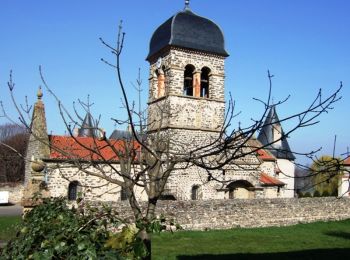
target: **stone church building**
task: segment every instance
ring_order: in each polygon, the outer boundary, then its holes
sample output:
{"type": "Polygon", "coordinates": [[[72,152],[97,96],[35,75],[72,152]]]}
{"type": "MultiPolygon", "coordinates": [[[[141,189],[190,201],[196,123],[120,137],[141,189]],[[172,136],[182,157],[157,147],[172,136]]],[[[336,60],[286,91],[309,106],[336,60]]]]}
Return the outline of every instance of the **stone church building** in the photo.
{"type": "MultiPolygon", "coordinates": [[[[150,136],[155,130],[169,136],[177,143],[173,148],[189,150],[209,143],[218,137],[225,122],[225,60],[229,55],[225,48],[224,34],[218,25],[212,21],[196,14],[186,5],[185,9],[175,14],[158,27],[151,38],[147,60],[150,65],[148,108],[148,132],[150,136]],[[166,107],[166,113],[161,109],[166,107]]],[[[281,197],[294,197],[294,157],[286,139],[275,142],[284,134],[274,106],[266,117],[266,121],[257,138],[253,138],[249,141],[254,148],[268,145],[266,149],[260,149],[255,153],[225,166],[221,169],[213,172],[213,177],[222,181],[214,181],[205,169],[194,166],[174,171],[170,177],[163,195],[164,199],[189,200],[270,198],[281,197]]],[[[66,196],[74,201],[78,194],[89,200],[116,201],[125,199],[123,191],[118,185],[109,183],[91,174],[84,173],[67,161],[83,166],[90,154],[88,150],[81,147],[101,147],[102,154],[108,159],[113,159],[114,154],[108,149],[103,150],[103,142],[95,139],[89,131],[92,125],[91,115],[87,113],[82,128],[75,132],[76,137],[48,135],[47,130],[43,95],[40,90],[33,111],[32,132],[27,153],[27,160],[31,161],[26,167],[24,200],[28,199],[38,188],[38,183],[44,185],[48,196],[66,196]]],[[[117,130],[111,137],[117,147],[119,141],[128,135],[117,130]]],[[[137,193],[141,200],[146,198],[141,188],[137,193]]]]}

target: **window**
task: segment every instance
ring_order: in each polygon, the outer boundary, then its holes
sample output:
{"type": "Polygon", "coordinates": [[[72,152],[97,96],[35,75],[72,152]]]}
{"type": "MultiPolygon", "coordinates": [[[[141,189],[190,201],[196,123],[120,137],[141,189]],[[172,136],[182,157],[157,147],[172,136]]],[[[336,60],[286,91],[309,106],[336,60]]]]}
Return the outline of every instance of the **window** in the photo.
{"type": "Polygon", "coordinates": [[[200,93],[200,97],[209,98],[209,79],[210,69],[207,67],[203,67],[201,71],[201,84],[200,93]]]}
{"type": "Polygon", "coordinates": [[[71,200],[72,201],[77,199],[78,195],[78,194],[80,191],[80,186],[78,181],[72,181],[74,182],[70,182],[68,188],[68,200],[71,200]]]}
{"type": "Polygon", "coordinates": [[[120,198],[123,202],[124,201],[128,199],[126,189],[123,187],[121,187],[120,198]]]}
{"type": "Polygon", "coordinates": [[[157,69],[156,71],[157,79],[157,87],[158,91],[157,96],[158,98],[164,96],[165,94],[165,77],[164,70],[165,72],[165,68],[164,65],[161,69],[157,69]]]}
{"type": "Polygon", "coordinates": [[[200,186],[196,185],[192,187],[191,198],[193,200],[198,200],[199,198],[199,187],[200,186]]]}
{"type": "Polygon", "coordinates": [[[192,65],[188,65],[185,67],[184,78],[184,92],[183,94],[187,96],[193,96],[193,80],[194,66],[192,65]]]}

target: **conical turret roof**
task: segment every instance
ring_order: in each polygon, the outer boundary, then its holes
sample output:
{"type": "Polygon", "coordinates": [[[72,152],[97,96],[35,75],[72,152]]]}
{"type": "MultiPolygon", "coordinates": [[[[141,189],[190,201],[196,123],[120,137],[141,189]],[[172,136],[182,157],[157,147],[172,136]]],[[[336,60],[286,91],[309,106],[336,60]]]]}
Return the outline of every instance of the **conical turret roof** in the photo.
{"type": "Polygon", "coordinates": [[[264,146],[269,145],[265,148],[268,149],[276,158],[281,159],[295,160],[295,156],[293,154],[291,150],[288,142],[284,133],[277,114],[275,106],[272,106],[266,118],[262,128],[257,138],[264,146]],[[279,125],[281,130],[281,135],[282,137],[279,143],[275,138],[273,135],[274,131],[273,132],[275,125],[279,125]]]}

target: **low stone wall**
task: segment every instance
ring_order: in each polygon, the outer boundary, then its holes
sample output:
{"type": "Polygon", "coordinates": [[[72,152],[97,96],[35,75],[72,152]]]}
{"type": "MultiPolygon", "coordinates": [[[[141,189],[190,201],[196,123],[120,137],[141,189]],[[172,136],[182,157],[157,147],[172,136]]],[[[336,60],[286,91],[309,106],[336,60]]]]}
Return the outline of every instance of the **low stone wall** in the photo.
{"type": "MultiPolygon", "coordinates": [[[[166,217],[175,219],[184,229],[196,230],[215,229],[228,229],[238,227],[253,227],[282,226],[319,221],[341,220],[350,218],[350,199],[346,198],[338,199],[334,197],[322,198],[262,199],[240,200],[219,200],[197,201],[159,201],[157,208],[157,214],[164,214],[166,217]]],[[[117,207],[123,217],[131,217],[130,209],[126,203],[121,203],[117,207]]]]}
{"type": "Polygon", "coordinates": [[[1,184],[0,185],[0,191],[8,191],[9,193],[9,202],[14,204],[18,204],[21,202],[23,194],[24,187],[23,184],[15,183],[3,183],[1,184]]]}

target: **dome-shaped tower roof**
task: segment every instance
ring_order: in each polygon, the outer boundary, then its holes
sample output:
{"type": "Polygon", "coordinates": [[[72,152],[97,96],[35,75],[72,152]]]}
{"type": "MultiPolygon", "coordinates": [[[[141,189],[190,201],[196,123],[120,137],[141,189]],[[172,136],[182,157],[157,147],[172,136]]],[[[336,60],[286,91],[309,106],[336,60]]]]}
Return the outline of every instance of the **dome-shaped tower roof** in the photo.
{"type": "Polygon", "coordinates": [[[224,42],[224,37],[223,33],[217,24],[206,18],[195,15],[188,7],[185,10],[177,13],[157,28],[152,37],[150,43],[150,50],[146,60],[149,60],[155,54],[167,46],[174,46],[186,48],[221,55],[227,57],[228,55],[225,49],[224,42]]]}

